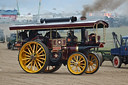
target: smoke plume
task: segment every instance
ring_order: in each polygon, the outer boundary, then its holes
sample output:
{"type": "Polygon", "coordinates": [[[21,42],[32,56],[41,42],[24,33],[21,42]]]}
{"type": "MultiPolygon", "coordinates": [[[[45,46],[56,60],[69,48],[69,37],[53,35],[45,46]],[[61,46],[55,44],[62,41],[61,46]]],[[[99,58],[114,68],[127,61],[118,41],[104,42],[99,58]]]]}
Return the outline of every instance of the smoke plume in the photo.
{"type": "Polygon", "coordinates": [[[95,0],[94,4],[92,5],[84,5],[84,7],[82,8],[84,8],[82,12],[82,16],[86,16],[86,13],[91,12],[91,13],[94,12],[101,11],[105,9],[106,10],[112,11],[116,9],[121,5],[127,1],[128,0],[95,0]]]}

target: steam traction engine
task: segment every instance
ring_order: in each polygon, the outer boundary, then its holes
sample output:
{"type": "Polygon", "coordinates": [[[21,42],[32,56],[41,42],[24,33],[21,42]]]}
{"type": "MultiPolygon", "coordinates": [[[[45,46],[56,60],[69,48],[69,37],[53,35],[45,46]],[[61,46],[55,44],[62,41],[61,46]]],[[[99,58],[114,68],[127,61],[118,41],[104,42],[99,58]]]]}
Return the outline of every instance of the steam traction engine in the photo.
{"type": "Polygon", "coordinates": [[[41,19],[41,23],[43,24],[32,25],[14,26],[10,27],[10,30],[24,30],[22,31],[28,30],[30,35],[31,30],[32,32],[33,30],[33,36],[32,38],[29,34],[29,37],[23,44],[22,48],[20,49],[18,58],[19,62],[20,65],[23,70],[29,73],[37,73],[42,72],[49,73],[53,72],[57,70],[61,67],[62,63],[63,65],[67,65],[68,70],[73,74],[78,75],[84,73],[86,73],[91,74],[96,72],[99,68],[99,60],[98,56],[93,53],[90,52],[91,47],[92,48],[103,47],[103,43],[101,43],[98,35],[97,34],[97,28],[107,28],[108,26],[108,24],[106,22],[102,21],[84,22],[86,21],[80,22],[74,22],[78,19],[76,17],[72,17],[71,18],[67,18],[47,19],[41,19]],[[74,34],[74,30],[79,29],[81,35],[81,39],[78,43],[78,38],[80,38],[80,37],[76,37],[74,34]],[[67,36],[65,37],[60,36],[59,31],[60,30],[68,30],[67,36]],[[88,37],[86,29],[91,29],[91,28],[95,29],[95,33],[89,35],[89,40],[88,37]],[[44,35],[38,34],[37,32],[44,34],[44,30],[48,32],[44,35]],[[51,23],[53,22],[59,22],[57,23],[51,23]],[[71,22],[66,22],[64,21],[69,21],[71,22]]]}

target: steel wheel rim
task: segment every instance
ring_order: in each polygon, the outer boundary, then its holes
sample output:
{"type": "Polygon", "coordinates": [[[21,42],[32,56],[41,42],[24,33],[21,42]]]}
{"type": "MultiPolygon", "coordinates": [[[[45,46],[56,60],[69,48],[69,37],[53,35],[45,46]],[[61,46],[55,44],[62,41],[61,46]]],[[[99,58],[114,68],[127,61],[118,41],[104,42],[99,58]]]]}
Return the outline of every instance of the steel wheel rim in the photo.
{"type": "Polygon", "coordinates": [[[23,46],[20,51],[19,56],[19,60],[20,64],[24,71],[25,70],[27,72],[32,73],[36,73],[40,71],[44,66],[46,61],[46,54],[45,50],[43,46],[37,42],[31,41],[33,42],[29,42],[24,45],[23,46]]]}
{"type": "Polygon", "coordinates": [[[94,73],[97,69],[99,65],[98,59],[97,58],[94,54],[90,53],[89,53],[87,58],[88,60],[88,67],[86,71],[84,72],[89,73],[94,73]]]}
{"type": "Polygon", "coordinates": [[[69,69],[71,73],[76,74],[80,74],[85,70],[87,62],[86,61],[83,55],[79,54],[74,54],[70,56],[68,60],[68,69],[69,69]]]}

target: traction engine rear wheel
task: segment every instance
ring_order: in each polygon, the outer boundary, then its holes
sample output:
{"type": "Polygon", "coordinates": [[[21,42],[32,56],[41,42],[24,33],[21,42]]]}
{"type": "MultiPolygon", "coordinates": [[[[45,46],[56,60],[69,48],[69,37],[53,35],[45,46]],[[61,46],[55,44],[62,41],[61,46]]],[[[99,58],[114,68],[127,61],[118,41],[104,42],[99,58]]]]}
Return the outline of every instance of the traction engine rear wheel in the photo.
{"type": "Polygon", "coordinates": [[[99,62],[100,62],[98,56],[93,53],[89,53],[87,57],[88,61],[88,67],[86,71],[84,72],[87,74],[92,74],[98,71],[100,65],[99,62]]]}
{"type": "Polygon", "coordinates": [[[30,73],[38,73],[45,70],[49,61],[49,53],[48,49],[43,43],[35,41],[31,41],[29,42],[28,42],[22,46],[22,47],[19,53],[19,60],[18,58],[19,62],[19,63],[22,69],[27,72],[30,73]]]}
{"type": "Polygon", "coordinates": [[[88,62],[87,59],[84,54],[77,52],[78,53],[74,53],[68,58],[67,65],[68,69],[70,72],[71,73],[75,75],[79,75],[83,73],[84,73],[88,66],[88,62]]]}
{"type": "Polygon", "coordinates": [[[62,64],[58,64],[60,65],[52,66],[47,66],[47,68],[42,72],[47,73],[52,73],[56,71],[60,68],[62,64]]]}

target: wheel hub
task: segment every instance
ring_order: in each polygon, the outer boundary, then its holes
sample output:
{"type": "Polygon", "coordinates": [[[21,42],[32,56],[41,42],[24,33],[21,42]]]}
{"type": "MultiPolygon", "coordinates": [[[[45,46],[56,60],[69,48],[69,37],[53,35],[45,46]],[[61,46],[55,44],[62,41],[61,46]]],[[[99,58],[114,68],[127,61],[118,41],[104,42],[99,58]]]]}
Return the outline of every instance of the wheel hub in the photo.
{"type": "Polygon", "coordinates": [[[75,62],[74,64],[75,66],[79,66],[81,64],[79,62],[75,62]]]}
{"type": "Polygon", "coordinates": [[[118,65],[118,61],[116,57],[114,61],[115,65],[118,65]]]}
{"type": "Polygon", "coordinates": [[[30,54],[30,58],[34,60],[36,59],[35,54],[32,54],[31,56],[30,54]]]}
{"type": "Polygon", "coordinates": [[[58,62],[61,58],[62,57],[61,52],[54,52],[50,53],[53,55],[50,56],[50,60],[55,63],[56,62],[58,62]]]}
{"type": "Polygon", "coordinates": [[[74,65],[77,66],[78,64],[78,62],[75,62],[74,65]]]}
{"type": "Polygon", "coordinates": [[[56,54],[55,53],[54,58],[57,58],[58,56],[58,54],[56,54]]]}
{"type": "Polygon", "coordinates": [[[89,65],[93,65],[93,62],[91,61],[89,61],[89,65]]]}

